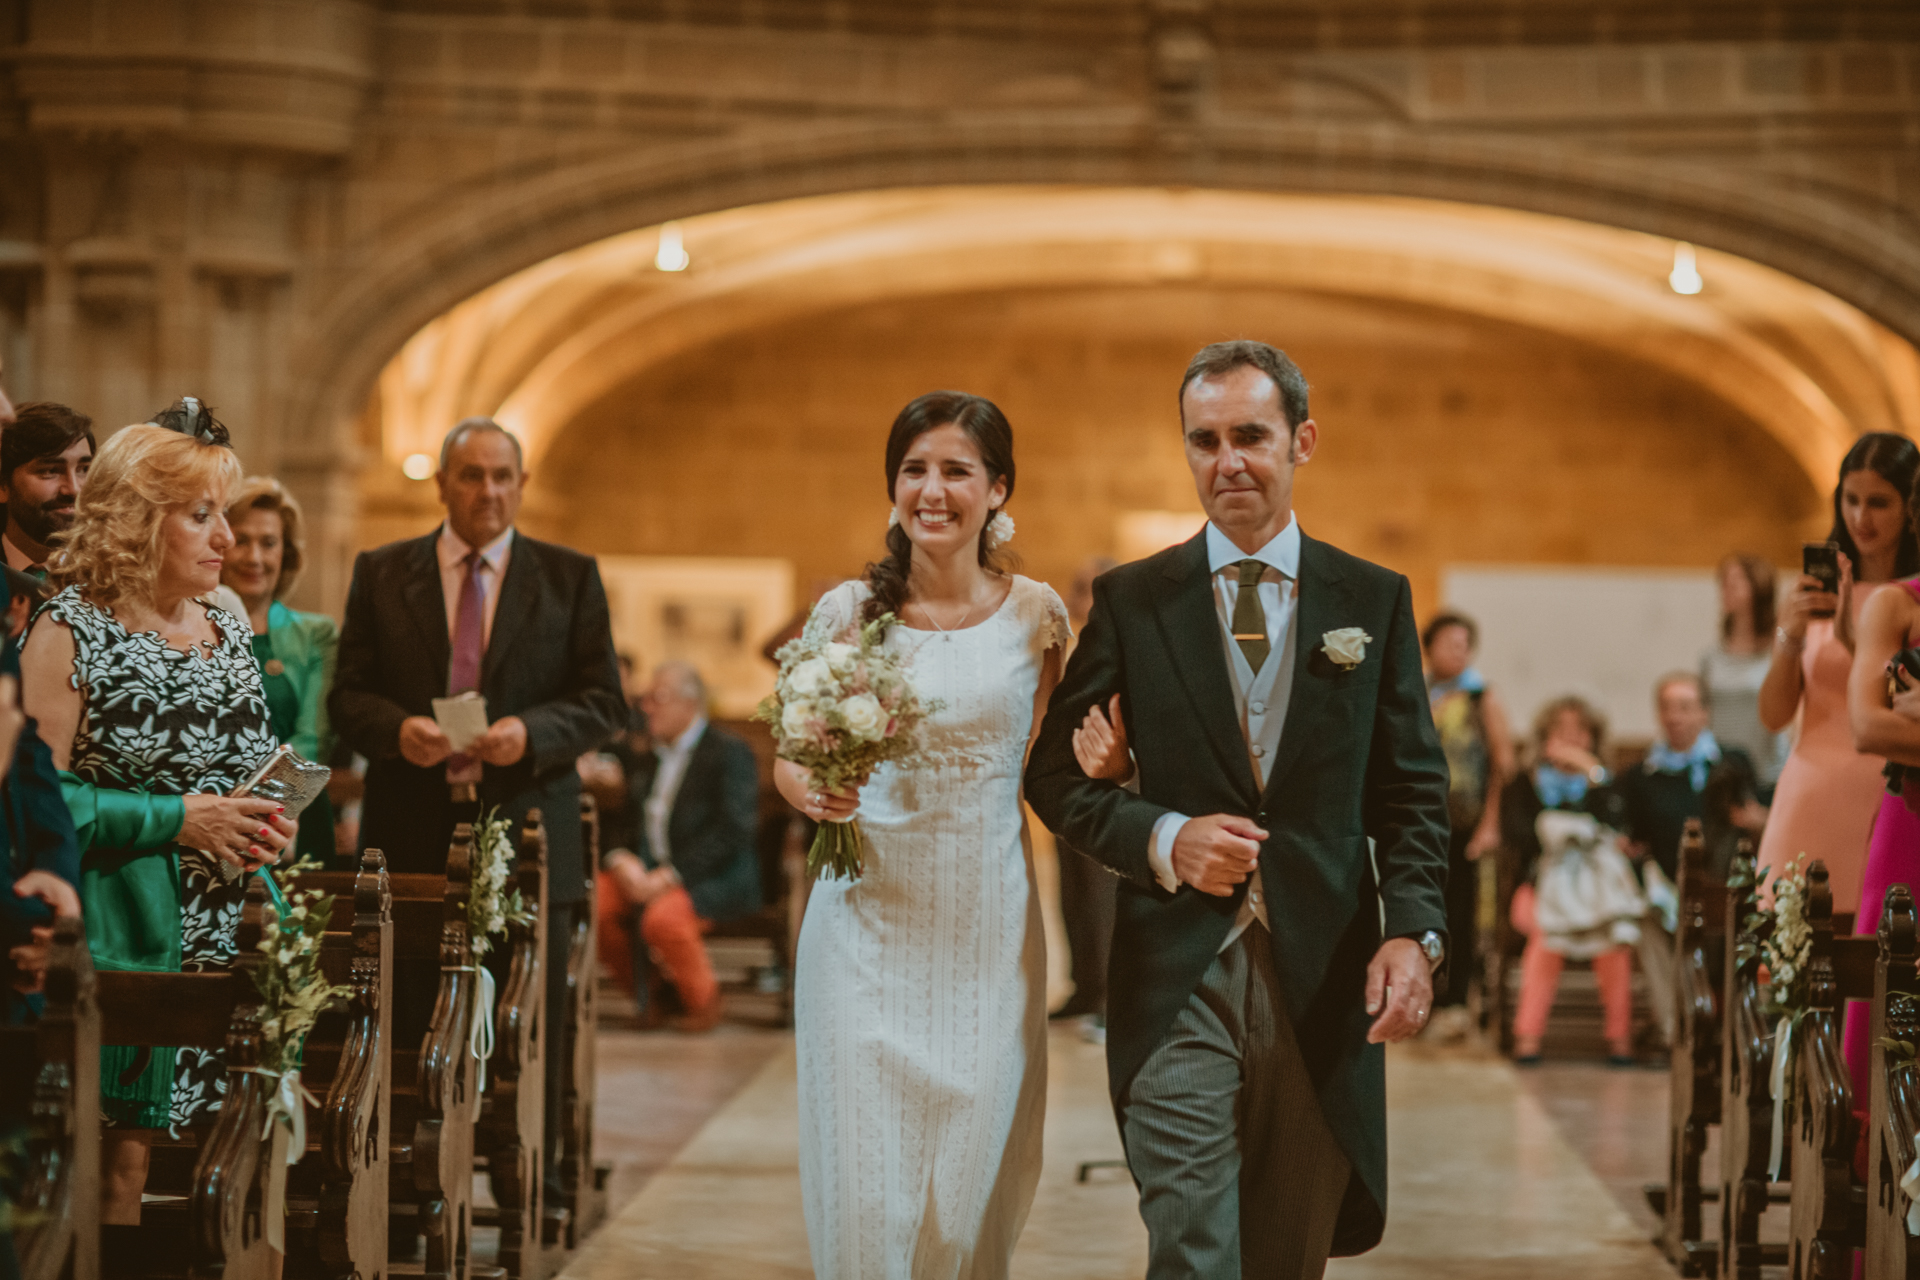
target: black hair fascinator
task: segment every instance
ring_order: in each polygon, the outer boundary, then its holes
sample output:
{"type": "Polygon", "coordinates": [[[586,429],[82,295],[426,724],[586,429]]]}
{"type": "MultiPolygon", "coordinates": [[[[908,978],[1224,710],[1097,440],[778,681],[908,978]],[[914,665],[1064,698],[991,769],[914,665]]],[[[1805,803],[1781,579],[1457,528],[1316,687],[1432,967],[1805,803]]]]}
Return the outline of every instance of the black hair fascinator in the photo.
{"type": "Polygon", "coordinates": [[[226,426],[217,420],[197,397],[186,396],[154,417],[151,424],[175,431],[201,441],[224,447],[231,447],[230,434],[226,426]]]}

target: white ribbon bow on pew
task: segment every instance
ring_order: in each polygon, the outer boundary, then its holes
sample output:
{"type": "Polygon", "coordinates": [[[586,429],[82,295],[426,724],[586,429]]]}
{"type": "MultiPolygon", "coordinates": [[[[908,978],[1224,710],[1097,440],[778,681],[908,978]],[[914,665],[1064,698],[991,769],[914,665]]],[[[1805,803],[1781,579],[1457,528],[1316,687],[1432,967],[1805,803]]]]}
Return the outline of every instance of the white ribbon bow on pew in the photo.
{"type": "Polygon", "coordinates": [[[1902,1176],[1899,1182],[1900,1190],[1909,1197],[1910,1202],[1906,1216],[1906,1230],[1909,1235],[1920,1235],[1920,1158],[1916,1158],[1902,1176]]]}
{"type": "Polygon", "coordinates": [[[261,1140],[273,1139],[273,1153],[270,1157],[264,1209],[267,1239],[272,1248],[285,1253],[284,1227],[285,1211],[286,1167],[298,1163],[306,1151],[306,1104],[318,1105],[318,1100],[303,1086],[299,1070],[276,1073],[261,1067],[238,1068],[242,1073],[262,1075],[276,1082],[266,1099],[266,1119],[261,1140]],[[275,1127],[283,1122],[284,1130],[277,1132],[275,1127]]]}
{"type": "Polygon", "coordinates": [[[496,981],[492,972],[483,965],[475,965],[478,978],[476,988],[476,1007],[470,1039],[470,1049],[478,1063],[478,1091],[484,1093],[486,1081],[486,1064],[495,1049],[494,1011],[496,998],[496,981]]]}
{"type": "Polygon", "coordinates": [[[1770,1180],[1779,1181],[1784,1149],[1786,1076],[1789,1065],[1793,1024],[1792,1018],[1783,1016],[1776,1029],[1770,1076],[1770,1086],[1773,1104],[1768,1171],[1770,1180]]]}

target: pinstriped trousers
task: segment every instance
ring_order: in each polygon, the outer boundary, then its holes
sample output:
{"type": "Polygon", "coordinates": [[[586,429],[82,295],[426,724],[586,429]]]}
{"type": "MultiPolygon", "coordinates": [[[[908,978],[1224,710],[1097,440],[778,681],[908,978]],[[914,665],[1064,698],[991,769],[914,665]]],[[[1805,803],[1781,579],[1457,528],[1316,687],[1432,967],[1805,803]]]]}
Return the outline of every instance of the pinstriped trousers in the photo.
{"type": "Polygon", "coordinates": [[[1130,1167],[1139,1184],[1141,1213],[1150,1235],[1149,1280],[1318,1280],[1322,1277],[1339,1209],[1350,1179],[1350,1167],[1325,1120],[1293,1034],[1264,927],[1255,923],[1213,960],[1201,983],[1121,1098],[1121,1128],[1130,1167]]]}

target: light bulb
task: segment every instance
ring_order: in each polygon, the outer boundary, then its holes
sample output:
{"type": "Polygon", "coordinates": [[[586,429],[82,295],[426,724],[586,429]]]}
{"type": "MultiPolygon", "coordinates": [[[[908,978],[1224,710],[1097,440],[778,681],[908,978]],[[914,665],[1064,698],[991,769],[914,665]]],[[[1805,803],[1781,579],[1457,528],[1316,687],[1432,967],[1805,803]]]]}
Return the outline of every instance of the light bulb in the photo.
{"type": "Polygon", "coordinates": [[[684,247],[678,222],[668,222],[662,226],[654,264],[658,270],[666,272],[678,272],[687,269],[690,263],[690,256],[684,247]]]}
{"type": "Polygon", "coordinates": [[[1668,278],[1670,286],[1675,292],[1684,295],[1695,295],[1702,291],[1703,279],[1697,268],[1694,247],[1685,242],[1675,242],[1673,268],[1668,278]]]}
{"type": "Polygon", "coordinates": [[[435,472],[435,461],[430,455],[423,453],[413,453],[402,462],[402,473],[412,480],[424,480],[430,478],[435,472]]]}

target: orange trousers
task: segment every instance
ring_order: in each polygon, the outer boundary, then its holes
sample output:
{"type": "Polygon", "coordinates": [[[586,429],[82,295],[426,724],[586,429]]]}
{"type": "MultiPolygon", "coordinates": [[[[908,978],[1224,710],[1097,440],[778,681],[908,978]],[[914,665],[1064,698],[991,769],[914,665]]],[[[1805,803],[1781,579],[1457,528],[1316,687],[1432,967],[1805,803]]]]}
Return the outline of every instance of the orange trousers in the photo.
{"type": "Polygon", "coordinates": [[[675,887],[641,906],[628,899],[614,878],[602,871],[596,875],[596,906],[599,958],[602,966],[622,989],[643,1002],[647,993],[640,989],[642,951],[660,969],[679,994],[689,1014],[705,1010],[718,996],[719,988],[702,938],[712,925],[698,916],[686,889],[675,887]]]}
{"type": "MultiPolygon", "coordinates": [[[[1523,885],[1514,892],[1511,913],[1513,926],[1528,937],[1521,961],[1521,986],[1513,1027],[1514,1036],[1529,1039],[1543,1037],[1566,958],[1544,946],[1534,916],[1535,894],[1532,885],[1523,885]]],[[[1632,1033],[1632,948],[1621,946],[1605,952],[1591,961],[1604,1009],[1605,1037],[1615,1043],[1629,1039],[1632,1033]]]]}

